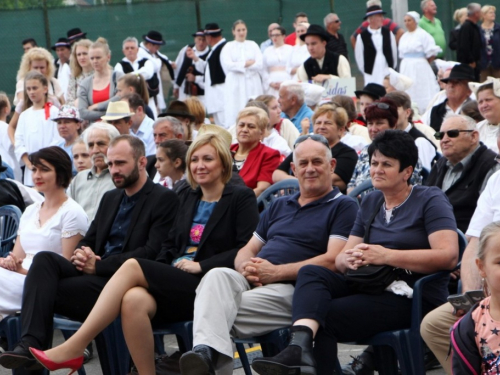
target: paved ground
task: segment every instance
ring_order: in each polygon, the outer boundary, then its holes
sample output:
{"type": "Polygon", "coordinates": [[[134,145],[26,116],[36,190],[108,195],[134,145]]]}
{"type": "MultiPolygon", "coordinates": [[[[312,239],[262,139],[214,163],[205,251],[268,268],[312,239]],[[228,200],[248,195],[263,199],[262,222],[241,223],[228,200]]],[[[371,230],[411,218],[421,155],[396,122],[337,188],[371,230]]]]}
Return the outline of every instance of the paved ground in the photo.
{"type": "MultiPolygon", "coordinates": [[[[348,363],[351,359],[350,356],[356,356],[360,354],[364,347],[347,345],[339,345],[339,357],[342,364],[348,363]]],[[[102,373],[97,356],[88,363],[84,366],[88,375],[99,375],[102,373]]],[[[177,350],[177,344],[174,336],[165,336],[165,346],[167,353],[171,353],[177,350]]],[[[437,369],[426,373],[430,375],[445,375],[445,372],[441,369],[437,369]]],[[[56,343],[61,342],[62,337],[57,331],[54,341],[56,343]]],[[[0,368],[0,375],[10,375],[12,372],[0,368]]],[[[244,375],[243,369],[239,368],[234,371],[234,375],[244,375]]],[[[60,375],[65,375],[69,372],[61,370],[51,374],[60,375]]]]}

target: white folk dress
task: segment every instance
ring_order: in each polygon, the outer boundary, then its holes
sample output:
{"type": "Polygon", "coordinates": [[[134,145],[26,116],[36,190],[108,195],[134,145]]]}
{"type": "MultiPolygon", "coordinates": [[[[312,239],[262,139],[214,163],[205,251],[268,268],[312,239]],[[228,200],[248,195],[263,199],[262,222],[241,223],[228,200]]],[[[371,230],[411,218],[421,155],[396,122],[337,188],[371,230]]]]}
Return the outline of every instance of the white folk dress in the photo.
{"type": "Polygon", "coordinates": [[[439,87],[434,73],[427,59],[441,52],[441,48],[437,46],[431,35],[419,27],[415,31],[404,33],[399,42],[399,57],[402,59],[400,67],[400,73],[412,79],[414,83],[406,92],[411,97],[412,101],[417,103],[420,113],[424,113],[429,103],[439,91],[439,87]]]}
{"type": "Polygon", "coordinates": [[[283,82],[291,79],[290,74],[286,71],[287,63],[293,50],[292,46],[286,44],[276,48],[274,45],[269,47],[264,51],[263,58],[263,66],[262,75],[265,94],[272,95],[278,98],[279,96],[279,90],[270,87],[270,84],[274,82],[283,82]]]}
{"type": "MultiPolygon", "coordinates": [[[[74,200],[68,198],[54,215],[50,218],[40,227],[39,214],[42,203],[35,203],[27,207],[21,218],[18,233],[21,245],[26,255],[25,259],[23,260],[22,267],[27,270],[30,268],[33,258],[38,252],[45,251],[49,251],[54,252],[62,256],[62,239],[72,237],[78,234],[85,235],[89,225],[86,213],[74,200]]],[[[25,278],[27,276],[0,267],[0,320],[8,315],[12,315],[21,309],[22,296],[25,278]]]]}
{"type": "Polygon", "coordinates": [[[302,45],[296,45],[292,47],[292,51],[287,62],[286,71],[291,75],[293,80],[298,80],[296,71],[292,76],[291,72],[294,68],[298,69],[310,56],[306,45],[304,44],[302,45]]]}
{"type": "MultiPolygon", "coordinates": [[[[46,117],[45,109],[34,110],[32,106],[21,113],[15,133],[15,155],[21,166],[25,164],[21,158],[25,153],[29,154],[38,151],[42,148],[57,144],[64,140],[59,135],[56,122],[50,120],[57,117],[59,110],[54,106],[50,106],[50,115],[46,117]]],[[[23,185],[33,187],[33,183],[31,170],[25,168],[23,185]]]]}
{"type": "Polygon", "coordinates": [[[259,96],[263,94],[262,83],[260,72],[262,69],[262,54],[258,45],[253,41],[246,40],[242,42],[236,41],[228,42],[223,48],[221,52],[221,64],[226,76],[224,92],[225,112],[225,120],[227,124],[233,125],[236,121],[239,111],[243,109],[250,98],[259,96]],[[256,62],[248,67],[244,67],[247,60],[253,60],[256,62]]]}

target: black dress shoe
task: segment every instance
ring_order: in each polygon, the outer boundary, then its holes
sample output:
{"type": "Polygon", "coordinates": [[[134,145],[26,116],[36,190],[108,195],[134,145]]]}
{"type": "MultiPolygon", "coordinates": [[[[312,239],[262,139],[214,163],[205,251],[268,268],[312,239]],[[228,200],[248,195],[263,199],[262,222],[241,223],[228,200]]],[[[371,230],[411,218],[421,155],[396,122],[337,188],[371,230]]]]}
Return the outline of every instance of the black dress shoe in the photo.
{"type": "Polygon", "coordinates": [[[18,345],[11,351],[7,351],[0,354],[0,365],[8,369],[16,369],[24,366],[25,367],[30,370],[38,370],[44,367],[36,361],[29,350],[29,346],[21,340],[18,345]]]}
{"type": "Polygon", "coordinates": [[[181,374],[184,375],[215,375],[214,363],[216,362],[218,352],[208,346],[204,345],[196,345],[192,351],[187,352],[182,355],[179,362],[181,374]]]}

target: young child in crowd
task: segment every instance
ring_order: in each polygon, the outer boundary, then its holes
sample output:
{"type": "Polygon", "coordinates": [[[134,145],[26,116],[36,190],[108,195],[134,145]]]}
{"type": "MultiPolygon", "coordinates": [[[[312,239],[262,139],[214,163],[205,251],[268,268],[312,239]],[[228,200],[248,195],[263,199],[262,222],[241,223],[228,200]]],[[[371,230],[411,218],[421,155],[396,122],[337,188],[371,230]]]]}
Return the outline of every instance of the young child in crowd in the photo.
{"type": "Polygon", "coordinates": [[[8,135],[8,128],[7,117],[11,111],[11,105],[9,100],[7,96],[4,92],[0,92],[0,155],[2,156],[2,160],[12,168],[14,172],[16,179],[20,179],[20,173],[19,164],[16,159],[14,151],[14,147],[8,135]]]}
{"type": "Polygon", "coordinates": [[[62,140],[58,133],[56,123],[51,119],[56,117],[58,113],[58,109],[47,100],[48,96],[48,81],[46,77],[37,71],[32,71],[26,75],[24,86],[24,108],[19,118],[18,124],[15,133],[15,154],[17,159],[25,166],[23,183],[27,186],[33,186],[32,171],[33,166],[29,160],[28,155],[42,148],[58,143],[62,140]]]}
{"type": "Polygon", "coordinates": [[[143,100],[146,105],[145,112],[147,116],[154,120],[154,115],[151,109],[147,104],[149,101],[149,95],[146,81],[144,79],[140,74],[132,73],[128,73],[118,79],[117,84],[117,95],[121,98],[128,94],[137,93],[143,100]]]}
{"type": "Polygon", "coordinates": [[[188,147],[182,140],[173,139],[165,141],[159,144],[156,153],[156,158],[157,160],[155,166],[161,178],[159,183],[171,189],[173,188],[176,183],[185,178],[185,174],[186,164],[185,160],[188,147]]]}
{"type": "Polygon", "coordinates": [[[479,273],[483,280],[484,290],[487,297],[476,305],[460,320],[454,326],[451,333],[451,341],[453,348],[452,362],[453,368],[453,374],[465,375],[470,374],[500,374],[500,222],[498,221],[486,226],[481,233],[480,237],[476,263],[479,269],[479,273]]]}
{"type": "Polygon", "coordinates": [[[77,138],[77,139],[73,145],[72,149],[73,159],[74,168],[79,172],[91,168],[92,164],[89,152],[84,142],[81,138],[77,138]]]}

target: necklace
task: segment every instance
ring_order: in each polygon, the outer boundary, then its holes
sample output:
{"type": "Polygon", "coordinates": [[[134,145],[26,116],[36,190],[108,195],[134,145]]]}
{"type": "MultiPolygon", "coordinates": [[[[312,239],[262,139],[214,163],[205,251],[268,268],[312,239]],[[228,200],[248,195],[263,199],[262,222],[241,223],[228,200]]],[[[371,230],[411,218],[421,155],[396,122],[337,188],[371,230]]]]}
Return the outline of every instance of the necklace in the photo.
{"type": "Polygon", "coordinates": [[[409,193],[402,203],[390,209],[387,209],[386,204],[384,201],[383,207],[385,212],[385,220],[388,225],[392,219],[394,215],[394,212],[404,204],[409,198],[410,197],[413,190],[413,185],[412,185],[409,193]]]}

